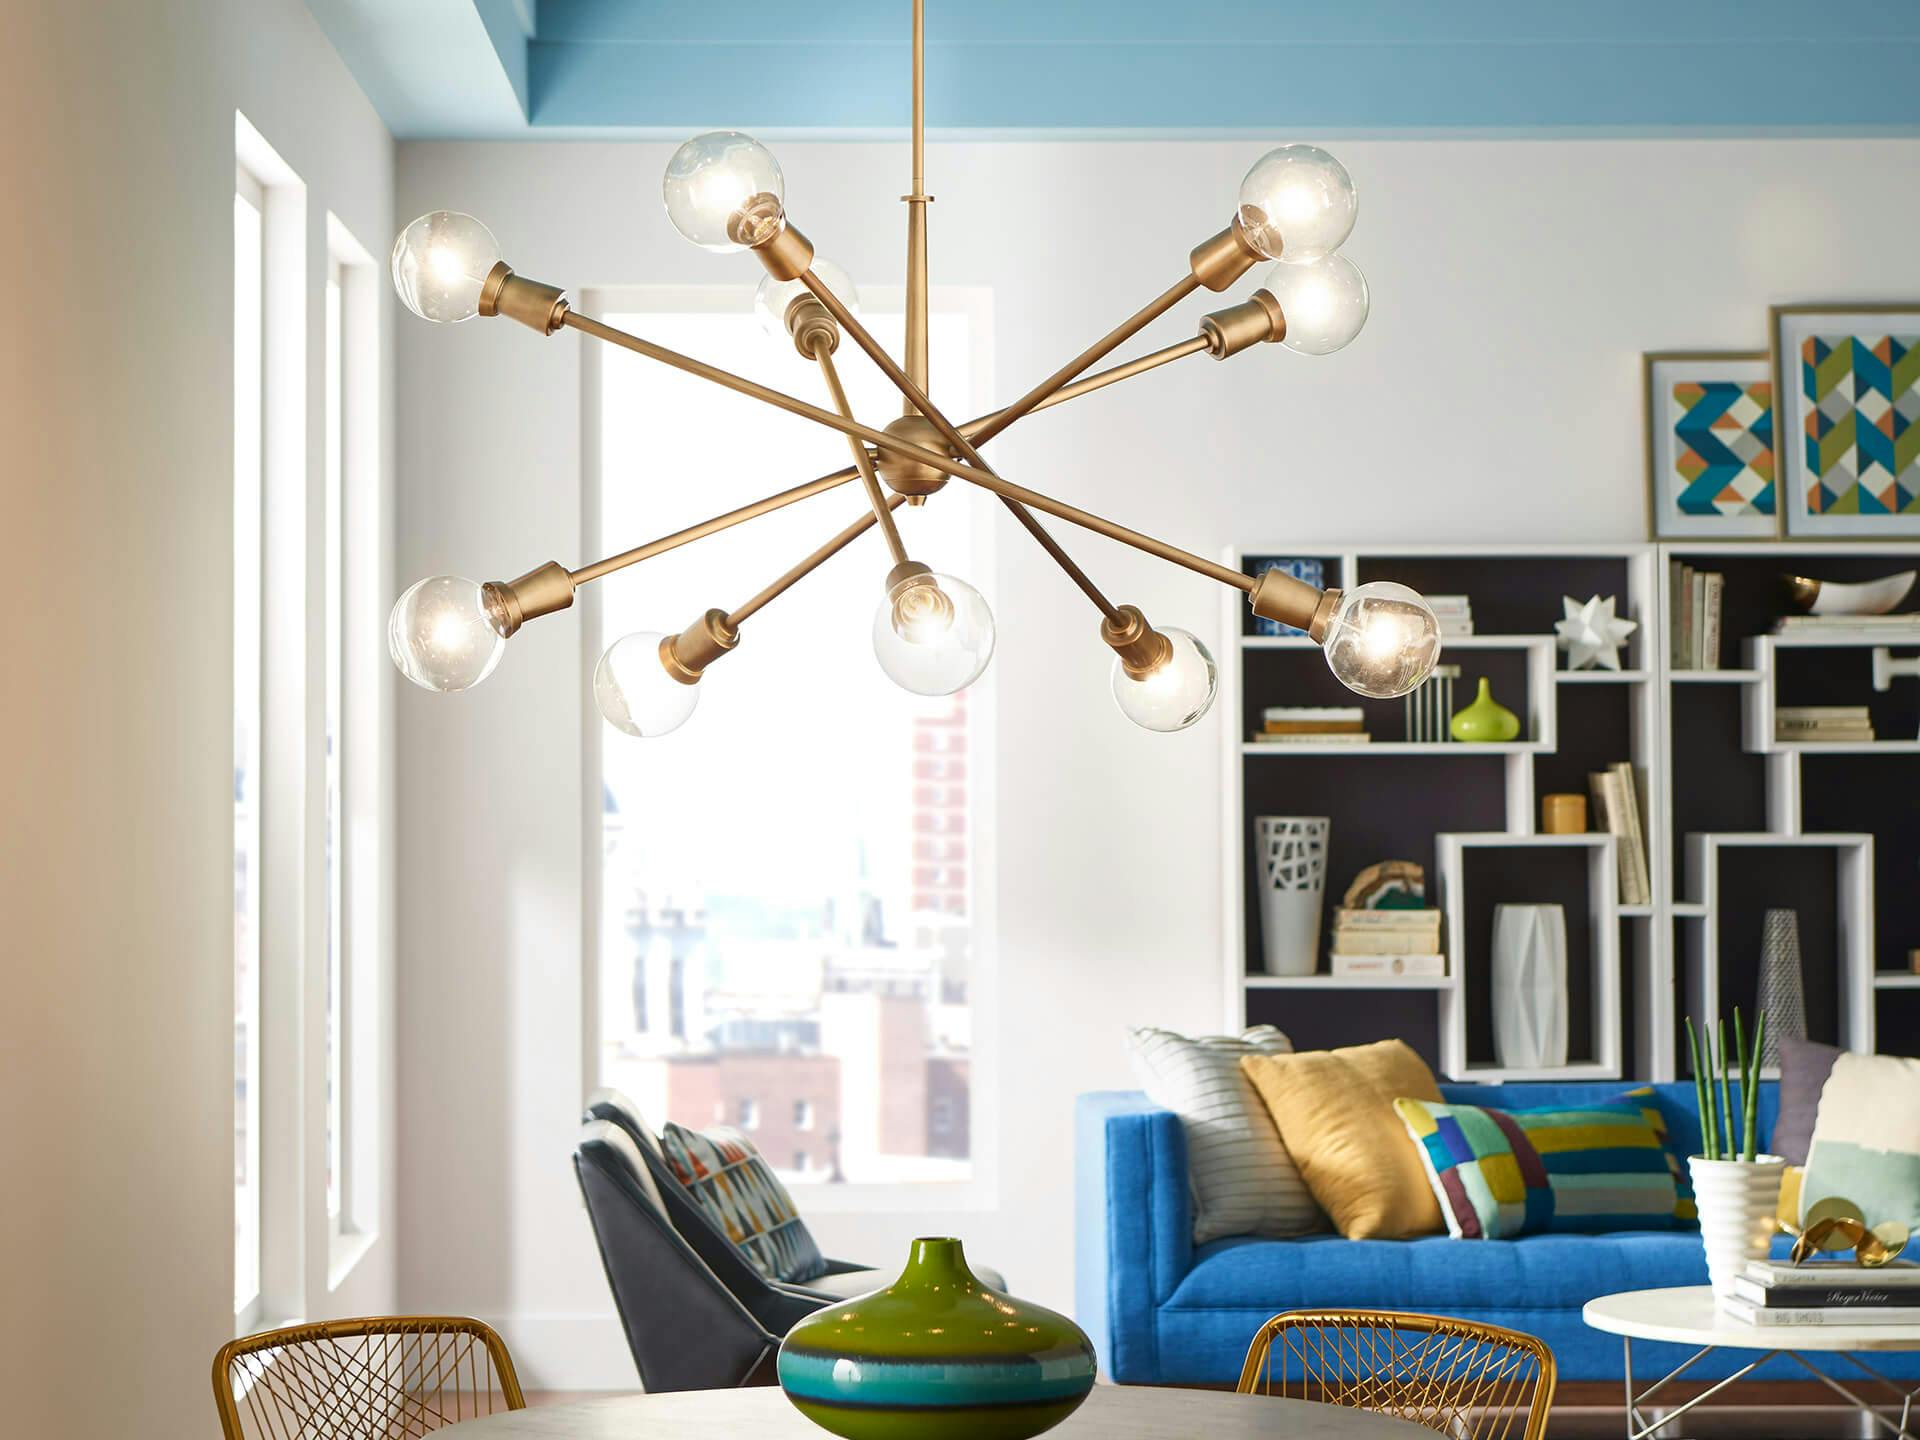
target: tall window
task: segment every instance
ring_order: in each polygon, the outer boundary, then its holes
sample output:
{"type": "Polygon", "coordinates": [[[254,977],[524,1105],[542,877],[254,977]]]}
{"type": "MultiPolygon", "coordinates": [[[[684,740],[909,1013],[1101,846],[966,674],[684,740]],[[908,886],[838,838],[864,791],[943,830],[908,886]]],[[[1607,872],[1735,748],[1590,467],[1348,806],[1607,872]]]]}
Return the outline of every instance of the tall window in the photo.
{"type": "Polygon", "coordinates": [[[342,700],[344,623],[343,497],[345,457],[344,411],[343,266],[329,259],[324,303],[325,351],[323,601],[324,699],[323,855],[325,895],[325,1193],[330,1232],[337,1236],[341,1229],[344,1165],[345,1113],[343,1008],[345,1001],[345,933],[342,756],[344,741],[342,700]]]}
{"type": "Polygon", "coordinates": [[[235,1311],[245,1311],[259,1295],[261,1271],[261,1151],[260,1114],[261,988],[260,895],[262,864],[260,791],[263,469],[264,194],[256,181],[241,169],[233,202],[234,290],[233,694],[234,698],[234,1103],[235,1311]]]}
{"type": "MultiPolygon", "coordinates": [[[[767,1161],[791,1181],[862,1184],[966,1181],[973,1171],[966,1115],[971,1081],[970,983],[974,947],[969,695],[923,700],[888,682],[871,653],[871,625],[890,559],[871,533],[749,621],[739,650],[708,672],[698,713],[677,733],[642,742],[600,726],[599,1070],[602,1081],[633,1093],[650,1118],[706,1127],[717,1118],[748,1128],[767,1161]]],[[[597,539],[617,550],[849,462],[842,438],[619,350],[600,352],[597,539]]],[[[634,630],[675,631],[710,608],[735,606],[855,517],[865,500],[856,482],[595,585],[603,644],[634,630]]],[[[743,311],[663,305],[612,322],[817,403],[828,403],[817,370],[743,311]]],[[[952,489],[929,511],[898,512],[913,557],[986,586],[984,550],[972,543],[979,498],[952,489]]],[[[979,409],[971,372],[985,327],[964,309],[938,309],[929,328],[936,392],[955,419],[979,409]]],[[[900,413],[898,395],[849,342],[837,357],[857,415],[874,424],[900,413]]],[[[899,344],[898,304],[864,316],[883,343],[899,344]]]]}

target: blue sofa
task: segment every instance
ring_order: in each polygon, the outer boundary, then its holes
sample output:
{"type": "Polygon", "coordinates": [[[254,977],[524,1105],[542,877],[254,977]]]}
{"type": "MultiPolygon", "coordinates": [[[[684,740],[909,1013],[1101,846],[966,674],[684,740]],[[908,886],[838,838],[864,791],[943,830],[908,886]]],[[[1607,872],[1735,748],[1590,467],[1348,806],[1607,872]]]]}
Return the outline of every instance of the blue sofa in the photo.
{"type": "MultiPolygon", "coordinates": [[[[1704,1257],[1697,1231],[1627,1232],[1594,1236],[1542,1235],[1507,1241],[1463,1241],[1440,1236],[1403,1241],[1346,1240],[1330,1232],[1283,1240],[1239,1236],[1193,1244],[1185,1138],[1179,1119],[1136,1092],[1099,1092],[1079,1096],[1076,1120],[1076,1314],[1095,1344],[1104,1375],[1123,1384],[1230,1384],[1237,1380],[1249,1341],[1261,1323],[1276,1313],[1299,1308],[1345,1307],[1419,1311],[1492,1322],[1540,1336],[1554,1349],[1562,1382],[1622,1379],[1622,1342],[1583,1325],[1581,1306],[1602,1293],[1707,1282],[1704,1257]]],[[[1448,1101],[1511,1109],[1587,1102],[1619,1096],[1632,1082],[1441,1085],[1448,1101]]],[[[1674,1145],[1685,1155],[1700,1148],[1696,1096],[1691,1082],[1654,1087],[1674,1145]]],[[[1642,1379],[1667,1373],[1690,1354],[1685,1347],[1635,1342],[1633,1364],[1642,1379]]],[[[1743,1363],[1737,1352],[1722,1351],[1691,1371],[1690,1378],[1722,1378],[1743,1363]]],[[[1920,1379],[1920,1354],[1878,1356],[1879,1369],[1920,1379]]],[[[1777,1115],[1777,1085],[1766,1084],[1758,1107],[1763,1144],[1777,1115]]],[[[1792,1360],[1777,1360],[1753,1374],[1758,1379],[1806,1379],[1792,1360]]]]}

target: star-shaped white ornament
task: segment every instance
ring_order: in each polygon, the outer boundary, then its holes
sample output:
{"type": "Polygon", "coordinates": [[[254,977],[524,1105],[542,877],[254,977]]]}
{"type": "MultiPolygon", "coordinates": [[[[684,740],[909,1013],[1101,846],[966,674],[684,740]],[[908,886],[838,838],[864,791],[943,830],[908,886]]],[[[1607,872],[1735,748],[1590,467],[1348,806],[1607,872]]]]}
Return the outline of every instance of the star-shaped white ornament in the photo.
{"type": "Polygon", "coordinates": [[[1597,665],[1614,670],[1620,670],[1619,649],[1637,627],[1637,622],[1616,618],[1616,598],[1595,596],[1583,604],[1570,597],[1562,597],[1566,617],[1555,624],[1559,646],[1568,652],[1567,669],[1580,670],[1597,665]]]}

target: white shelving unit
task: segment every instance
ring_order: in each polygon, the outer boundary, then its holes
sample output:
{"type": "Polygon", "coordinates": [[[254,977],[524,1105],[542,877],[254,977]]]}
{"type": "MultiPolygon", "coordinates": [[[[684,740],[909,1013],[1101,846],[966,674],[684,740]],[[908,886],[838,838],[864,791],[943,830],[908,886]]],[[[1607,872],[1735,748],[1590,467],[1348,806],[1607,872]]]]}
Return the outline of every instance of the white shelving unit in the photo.
{"type": "MultiPolygon", "coordinates": [[[[1336,998],[1342,992],[1391,991],[1432,996],[1443,1072],[1454,1079],[1681,1077],[1677,1013],[1718,1014],[1722,997],[1719,865],[1743,848],[1790,846],[1833,851],[1837,891],[1839,1011],[1842,1041],[1855,1050],[1874,1048],[1876,994],[1920,989],[1920,976],[1875,968],[1872,836],[1805,833],[1802,781],[1804,755],[1920,755],[1920,739],[1901,737],[1857,745],[1775,741],[1772,730],[1781,649],[1890,642],[1767,635],[1746,642],[1737,670],[1676,670],[1667,654],[1674,597],[1669,592],[1669,561],[1676,556],[1710,570],[1716,555],[1748,563],[1778,553],[1781,567],[1816,574],[1819,559],[1887,560],[1889,570],[1920,561],[1920,544],[1789,543],[1434,546],[1251,546],[1227,551],[1226,563],[1239,568],[1247,556],[1313,554],[1328,561],[1327,584],[1349,586],[1369,579],[1368,561],[1474,561],[1568,560],[1617,562],[1625,576],[1622,613],[1639,623],[1618,671],[1561,671],[1552,634],[1479,634],[1445,641],[1449,660],[1496,651],[1524,652],[1525,697],[1498,696],[1524,715],[1522,737],[1503,746],[1390,741],[1361,745],[1267,745],[1244,742],[1246,658],[1262,651],[1315,650],[1310,639],[1243,635],[1244,597],[1234,592],[1223,603],[1222,691],[1216,707],[1235,732],[1223,747],[1223,915],[1227,1025],[1247,1024],[1249,997],[1273,990],[1336,998]],[[1456,958],[1443,978],[1273,977],[1257,974],[1258,935],[1247,934],[1247,785],[1267,786],[1289,759],[1319,765],[1397,757],[1498,761],[1504,778],[1503,831],[1444,831],[1435,837],[1437,903],[1445,906],[1448,955],[1460,958],[1468,941],[1461,892],[1470,850],[1559,845],[1586,846],[1589,851],[1589,901],[1594,1055],[1540,1075],[1501,1071],[1469,1057],[1467,1019],[1477,1001],[1456,958]],[[1606,835],[1544,836],[1537,833],[1536,768],[1561,746],[1560,708],[1610,693],[1618,686],[1627,694],[1627,753],[1643,804],[1652,899],[1636,906],[1618,902],[1613,842],[1606,835]],[[1675,835],[1675,700],[1680,691],[1739,687],[1740,750],[1762,757],[1765,829],[1675,835]],[[1684,894],[1675,887],[1676,852],[1687,862],[1684,894]]],[[[1441,765],[1430,772],[1439,786],[1464,773],[1441,765]]],[[[1356,787],[1368,784],[1368,765],[1351,770],[1356,787]]]]}

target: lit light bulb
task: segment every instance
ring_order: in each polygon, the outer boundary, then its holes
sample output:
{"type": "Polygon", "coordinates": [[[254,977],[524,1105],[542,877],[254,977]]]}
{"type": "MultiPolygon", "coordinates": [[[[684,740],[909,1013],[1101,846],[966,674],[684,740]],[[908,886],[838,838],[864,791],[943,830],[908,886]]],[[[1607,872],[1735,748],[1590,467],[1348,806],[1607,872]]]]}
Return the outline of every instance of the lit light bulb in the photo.
{"type": "Polygon", "coordinates": [[[895,584],[876,609],[873,625],[873,647],[881,668],[896,684],[913,693],[936,696],[954,693],[976,680],[991,659],[995,641],[994,619],[980,592],[963,581],[944,574],[919,573],[907,576],[895,584]]]}
{"type": "Polygon", "coordinates": [[[1266,153],[1247,172],[1239,192],[1238,219],[1249,240],[1267,257],[1293,264],[1310,263],[1336,251],[1351,231],[1357,214],[1357,198],[1347,170],[1327,152],[1306,144],[1289,144],[1266,153]]]}
{"type": "Polygon", "coordinates": [[[1158,632],[1172,644],[1169,657],[1150,673],[1137,679],[1127,673],[1124,663],[1116,656],[1111,675],[1112,692],[1123,714],[1134,723],[1148,729],[1169,734],[1190,727],[1208,712],[1217,694],[1217,667],[1209,651],[1192,633],[1177,627],[1162,627],[1158,632]]]}
{"type": "Polygon", "coordinates": [[[438,576],[418,581],[399,598],[390,615],[388,634],[391,659],[404,676],[420,687],[439,692],[455,692],[472,687],[490,675],[505,651],[504,616],[488,599],[485,587],[473,581],[454,576],[438,576]]]}
{"type": "Polygon", "coordinates": [[[681,726],[693,713],[700,698],[700,685],[683,683],[669,675],[661,660],[661,647],[670,638],[659,632],[636,632],[619,639],[604,652],[596,667],[594,681],[596,705],[607,722],[615,728],[635,737],[649,738],[668,734],[681,726]]]}
{"type": "Polygon", "coordinates": [[[492,233],[476,218],[459,212],[439,211],[421,216],[406,227],[396,240],[391,261],[392,278],[400,300],[417,316],[438,323],[457,323],[477,316],[483,282],[502,256],[492,233]]]}
{"type": "Polygon", "coordinates": [[[1260,283],[1278,302],[1287,324],[1281,344],[1299,353],[1318,356],[1335,352],[1350,343],[1364,326],[1370,307],[1369,289],[1363,273],[1345,255],[1334,254],[1310,264],[1274,264],[1260,276],[1260,283]]]}
{"type": "Polygon", "coordinates": [[[1415,590],[1392,582],[1374,581],[1344,592],[1328,623],[1322,643],[1328,665],[1342,684],[1362,695],[1385,699],[1407,694],[1426,680],[1438,662],[1442,644],[1439,624],[1431,608],[1415,590]]]}
{"type": "MultiPolygon", "coordinates": [[[[812,293],[801,280],[778,281],[770,274],[763,276],[755,292],[754,305],[757,318],[768,335],[785,344],[792,345],[785,318],[788,308],[795,299],[812,293]]],[[[850,278],[841,267],[816,255],[812,262],[812,272],[848,309],[858,314],[860,308],[858,293],[850,278]]]]}
{"type": "Polygon", "coordinates": [[[697,136],[683,144],[672,156],[663,178],[663,195],[671,222],[688,241],[716,253],[728,253],[757,245],[773,237],[784,225],[784,177],[773,154],[751,137],[736,131],[716,131],[697,136]]]}

